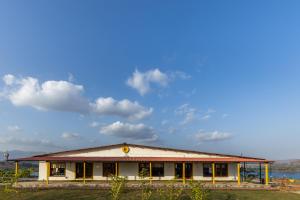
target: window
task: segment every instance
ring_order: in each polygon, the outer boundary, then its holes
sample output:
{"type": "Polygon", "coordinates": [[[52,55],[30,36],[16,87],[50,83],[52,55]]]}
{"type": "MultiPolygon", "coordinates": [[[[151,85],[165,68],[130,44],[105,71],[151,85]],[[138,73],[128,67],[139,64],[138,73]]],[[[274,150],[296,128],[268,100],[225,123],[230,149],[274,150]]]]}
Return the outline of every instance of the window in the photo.
{"type": "Polygon", "coordinates": [[[155,177],[160,177],[164,176],[164,163],[152,163],[152,176],[155,177]]]}
{"type": "Polygon", "coordinates": [[[143,177],[147,177],[150,176],[150,163],[139,163],[139,176],[143,177]]]}
{"type": "Polygon", "coordinates": [[[110,176],[115,175],[116,170],[115,163],[103,163],[103,176],[106,177],[110,176]]]}
{"type": "MultiPolygon", "coordinates": [[[[215,176],[224,177],[228,176],[228,164],[226,163],[215,163],[215,176]]],[[[203,164],[203,176],[206,177],[212,177],[212,164],[210,163],[208,164],[203,164]]]]}
{"type": "Polygon", "coordinates": [[[228,175],[228,164],[226,163],[216,163],[215,166],[216,172],[216,176],[223,177],[229,176],[228,175]]]}
{"type": "Polygon", "coordinates": [[[204,164],[203,165],[203,176],[206,177],[212,177],[212,164],[210,163],[206,163],[204,164]]]}
{"type": "Polygon", "coordinates": [[[65,176],[65,172],[66,164],[61,162],[51,162],[50,165],[50,176],[65,176]]]}

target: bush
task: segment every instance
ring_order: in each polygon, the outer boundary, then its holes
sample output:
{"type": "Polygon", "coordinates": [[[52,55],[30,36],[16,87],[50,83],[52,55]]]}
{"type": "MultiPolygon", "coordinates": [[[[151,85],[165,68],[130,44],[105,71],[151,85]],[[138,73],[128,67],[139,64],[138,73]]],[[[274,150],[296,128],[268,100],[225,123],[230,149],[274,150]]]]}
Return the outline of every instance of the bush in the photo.
{"type": "Polygon", "coordinates": [[[190,184],[191,189],[191,193],[190,198],[193,200],[203,200],[207,199],[207,196],[209,191],[206,189],[205,189],[203,184],[199,181],[195,182],[197,181],[191,181],[190,184]]]}
{"type": "Polygon", "coordinates": [[[142,194],[141,192],[141,200],[149,200],[151,198],[152,194],[152,189],[150,183],[149,185],[149,180],[145,179],[149,174],[148,170],[145,169],[145,168],[139,173],[139,177],[141,178],[140,186],[142,194]]]}
{"type": "Polygon", "coordinates": [[[29,177],[33,170],[32,168],[28,169],[21,169],[19,170],[17,175],[15,174],[15,170],[9,169],[11,170],[5,169],[7,170],[1,170],[0,168],[0,183],[4,184],[4,191],[7,192],[16,191],[11,189],[13,184],[16,183],[18,178],[22,178],[29,177]]]}
{"type": "Polygon", "coordinates": [[[160,199],[169,200],[176,200],[180,199],[181,195],[182,195],[183,189],[182,187],[177,187],[176,185],[176,181],[174,180],[166,184],[165,188],[159,189],[158,188],[158,192],[160,199]]]}
{"type": "Polygon", "coordinates": [[[121,194],[123,190],[126,183],[126,178],[116,176],[112,176],[112,180],[111,187],[110,191],[111,197],[112,200],[119,200],[121,196],[121,194]]]}

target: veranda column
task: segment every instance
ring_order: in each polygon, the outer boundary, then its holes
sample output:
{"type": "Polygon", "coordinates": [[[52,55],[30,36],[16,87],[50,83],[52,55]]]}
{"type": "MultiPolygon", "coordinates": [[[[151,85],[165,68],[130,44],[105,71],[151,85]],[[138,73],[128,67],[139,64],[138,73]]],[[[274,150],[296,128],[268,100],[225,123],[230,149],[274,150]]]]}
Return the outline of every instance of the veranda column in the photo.
{"type": "Polygon", "coordinates": [[[212,163],[212,183],[215,184],[215,163],[212,163]]]}
{"type": "Polygon", "coordinates": [[[115,176],[118,176],[118,162],[116,162],[115,165],[115,176]]]}
{"type": "Polygon", "coordinates": [[[18,176],[19,164],[17,160],[15,163],[15,172],[16,184],[18,180],[18,176]]]}
{"type": "Polygon", "coordinates": [[[83,181],[85,185],[86,182],[86,162],[83,162],[83,181]]]}
{"type": "Polygon", "coordinates": [[[48,160],[46,163],[46,183],[48,186],[49,182],[50,168],[50,163],[48,160]]]}
{"type": "Polygon", "coordinates": [[[183,162],[182,165],[182,176],[183,184],[187,183],[186,182],[185,171],[185,162],[183,162]]]}
{"type": "Polygon", "coordinates": [[[269,183],[269,172],[268,168],[269,166],[268,165],[270,164],[266,163],[265,164],[265,185],[268,185],[269,183]]]}
{"type": "Polygon", "coordinates": [[[240,163],[237,163],[237,182],[239,186],[241,182],[240,171],[240,163]]]}
{"type": "Polygon", "coordinates": [[[150,162],[149,165],[149,171],[150,181],[150,185],[152,182],[152,162],[150,162]]]}

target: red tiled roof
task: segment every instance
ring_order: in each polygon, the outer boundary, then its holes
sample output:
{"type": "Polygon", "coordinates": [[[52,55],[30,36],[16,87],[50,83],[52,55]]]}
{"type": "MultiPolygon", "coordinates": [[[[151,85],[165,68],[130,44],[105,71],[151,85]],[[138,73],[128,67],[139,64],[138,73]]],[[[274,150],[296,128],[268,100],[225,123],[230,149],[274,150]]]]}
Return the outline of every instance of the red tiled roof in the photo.
{"type": "Polygon", "coordinates": [[[65,157],[43,156],[33,156],[35,157],[31,157],[16,159],[13,161],[85,161],[118,162],[144,162],[148,161],[159,162],[261,162],[259,163],[268,162],[272,162],[264,159],[248,158],[237,157],[217,158],[201,158],[179,157],[65,157]]]}

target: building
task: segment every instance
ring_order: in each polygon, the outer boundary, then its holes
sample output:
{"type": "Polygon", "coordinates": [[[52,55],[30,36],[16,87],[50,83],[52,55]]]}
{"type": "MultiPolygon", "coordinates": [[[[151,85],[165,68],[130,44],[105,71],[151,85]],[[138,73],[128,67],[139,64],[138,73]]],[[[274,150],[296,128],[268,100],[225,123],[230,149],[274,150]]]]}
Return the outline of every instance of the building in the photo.
{"type": "Polygon", "coordinates": [[[265,184],[267,185],[269,181],[268,169],[270,161],[260,158],[247,157],[203,152],[141,145],[123,143],[125,144],[119,144],[82,149],[39,155],[31,157],[16,159],[16,172],[17,174],[19,161],[39,161],[39,180],[48,182],[51,181],[65,181],[82,180],[84,183],[88,180],[109,180],[112,175],[125,177],[129,180],[137,180],[141,179],[141,171],[144,178],[149,179],[150,182],[158,180],[169,180],[176,179],[181,180],[184,184],[188,179],[210,181],[214,184],[217,181],[235,181],[240,185],[240,173],[241,163],[255,163],[264,164],[265,172],[265,184]]]}

